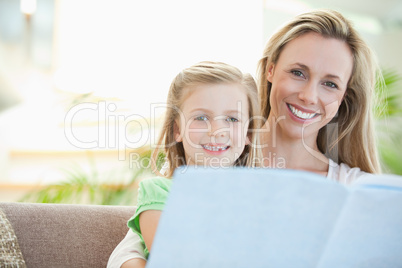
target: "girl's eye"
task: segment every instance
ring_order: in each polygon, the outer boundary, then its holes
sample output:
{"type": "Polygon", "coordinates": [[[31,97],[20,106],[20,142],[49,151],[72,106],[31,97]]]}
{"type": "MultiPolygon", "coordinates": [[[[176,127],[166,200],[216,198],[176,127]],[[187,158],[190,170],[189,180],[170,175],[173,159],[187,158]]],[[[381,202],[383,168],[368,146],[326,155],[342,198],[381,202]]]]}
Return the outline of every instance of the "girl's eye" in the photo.
{"type": "Polygon", "coordinates": [[[229,117],[225,120],[228,122],[235,123],[233,122],[238,122],[239,120],[237,118],[231,117],[229,117]]]}
{"type": "Polygon", "coordinates": [[[297,70],[292,70],[291,73],[296,76],[300,77],[304,77],[304,75],[301,71],[297,70]]]}
{"type": "Polygon", "coordinates": [[[195,117],[194,120],[199,121],[206,121],[209,119],[205,116],[197,116],[199,117],[195,117]]]}
{"type": "Polygon", "coordinates": [[[338,87],[335,83],[331,82],[327,81],[329,82],[325,82],[324,85],[328,87],[337,89],[338,87]]]}

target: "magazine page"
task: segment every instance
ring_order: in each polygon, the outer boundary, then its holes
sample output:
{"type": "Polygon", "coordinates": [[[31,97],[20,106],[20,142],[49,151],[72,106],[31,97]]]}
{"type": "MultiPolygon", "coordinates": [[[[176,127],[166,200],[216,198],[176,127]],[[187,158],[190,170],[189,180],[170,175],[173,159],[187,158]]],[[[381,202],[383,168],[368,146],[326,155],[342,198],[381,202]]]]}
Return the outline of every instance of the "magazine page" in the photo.
{"type": "Polygon", "coordinates": [[[382,174],[380,175],[373,175],[365,176],[354,181],[351,185],[354,186],[375,187],[376,188],[389,188],[389,189],[393,188],[396,190],[402,190],[402,176],[391,174],[382,174]]]}
{"type": "Polygon", "coordinates": [[[190,267],[194,268],[201,267],[231,267],[315,267],[319,260],[349,193],[345,187],[324,177],[311,173],[298,171],[266,169],[262,170],[242,169],[218,169],[185,168],[175,173],[173,185],[158,227],[147,267],[190,267]]]}
{"type": "Polygon", "coordinates": [[[395,186],[389,187],[399,183],[398,177],[393,176],[388,180],[381,175],[371,179],[369,184],[359,184],[360,187],[351,187],[351,193],[338,220],[320,261],[318,267],[322,268],[331,267],[385,267],[390,268],[402,267],[402,189],[395,186]],[[389,184],[380,185],[379,182],[391,182],[388,187],[382,187],[389,184]],[[367,185],[371,187],[363,187],[367,185]]]}

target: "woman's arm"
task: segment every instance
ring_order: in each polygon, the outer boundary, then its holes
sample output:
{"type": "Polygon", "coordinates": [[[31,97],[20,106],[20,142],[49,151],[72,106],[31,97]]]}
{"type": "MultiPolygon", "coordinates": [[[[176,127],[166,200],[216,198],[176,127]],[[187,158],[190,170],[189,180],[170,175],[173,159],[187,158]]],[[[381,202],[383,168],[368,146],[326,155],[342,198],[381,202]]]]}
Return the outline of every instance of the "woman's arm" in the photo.
{"type": "Polygon", "coordinates": [[[144,249],[143,245],[139,236],[130,229],[124,238],[116,247],[109,258],[107,268],[136,267],[145,267],[146,262],[145,258],[144,249]],[[125,266],[130,265],[132,266],[125,266]]]}
{"type": "Polygon", "coordinates": [[[156,231],[162,211],[160,210],[149,210],[142,212],[139,216],[139,223],[141,231],[141,233],[148,251],[151,251],[151,248],[156,231]]]}

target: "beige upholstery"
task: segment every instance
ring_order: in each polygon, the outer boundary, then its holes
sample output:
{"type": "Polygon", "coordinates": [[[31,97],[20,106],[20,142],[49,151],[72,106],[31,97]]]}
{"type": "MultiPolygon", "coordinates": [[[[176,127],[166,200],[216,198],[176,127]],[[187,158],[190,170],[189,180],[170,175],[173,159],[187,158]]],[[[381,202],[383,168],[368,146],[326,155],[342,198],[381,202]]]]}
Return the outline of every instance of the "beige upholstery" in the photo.
{"type": "Polygon", "coordinates": [[[26,268],[25,262],[24,260],[15,234],[13,228],[1,208],[0,209],[0,267],[7,267],[12,268],[16,267],[21,268],[26,268]]]}
{"type": "Polygon", "coordinates": [[[26,264],[28,268],[59,267],[106,267],[108,259],[114,248],[124,237],[128,230],[126,222],[135,213],[135,207],[121,206],[70,205],[60,204],[7,203],[0,203],[0,207],[6,215],[13,228],[18,240],[26,264]]]}

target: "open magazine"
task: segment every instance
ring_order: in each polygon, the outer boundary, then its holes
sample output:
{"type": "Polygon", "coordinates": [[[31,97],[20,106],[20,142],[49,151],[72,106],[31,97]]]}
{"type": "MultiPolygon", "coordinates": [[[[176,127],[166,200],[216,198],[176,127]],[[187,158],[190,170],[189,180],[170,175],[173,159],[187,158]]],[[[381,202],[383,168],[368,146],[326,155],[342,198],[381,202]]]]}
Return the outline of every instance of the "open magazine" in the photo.
{"type": "Polygon", "coordinates": [[[178,268],[217,267],[339,267],[402,267],[402,177],[394,175],[378,175],[368,176],[348,186],[343,185],[313,173],[291,170],[234,168],[222,169],[205,169],[193,167],[177,170],[169,197],[159,224],[148,263],[147,268],[172,267],[178,268]]]}

